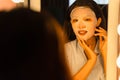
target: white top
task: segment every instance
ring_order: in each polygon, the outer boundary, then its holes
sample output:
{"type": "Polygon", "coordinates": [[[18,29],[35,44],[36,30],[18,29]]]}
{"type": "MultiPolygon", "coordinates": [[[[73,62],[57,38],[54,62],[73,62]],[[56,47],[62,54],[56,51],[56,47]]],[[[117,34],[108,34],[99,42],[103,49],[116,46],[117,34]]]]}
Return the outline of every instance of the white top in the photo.
{"type": "MultiPolygon", "coordinates": [[[[79,45],[77,40],[75,40],[70,42],[69,41],[66,45],[65,43],[66,56],[68,61],[68,64],[70,68],[72,75],[75,75],[83,66],[87,61],[87,57],[85,55],[83,48],[79,45]]],[[[102,58],[98,49],[98,45],[96,45],[95,50],[96,53],[99,53],[97,57],[97,60],[95,65],[93,69],[89,75],[87,79],[88,80],[105,80],[104,75],[103,64],[102,66],[103,63],[102,58]]]]}

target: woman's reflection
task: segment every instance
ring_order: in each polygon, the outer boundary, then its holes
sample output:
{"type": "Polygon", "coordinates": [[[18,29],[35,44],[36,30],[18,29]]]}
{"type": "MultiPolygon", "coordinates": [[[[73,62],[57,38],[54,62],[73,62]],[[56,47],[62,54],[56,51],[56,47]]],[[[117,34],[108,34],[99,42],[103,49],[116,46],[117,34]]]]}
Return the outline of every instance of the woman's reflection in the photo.
{"type": "Polygon", "coordinates": [[[69,41],[65,46],[66,50],[66,54],[67,60],[71,70],[73,77],[74,80],[105,80],[106,65],[107,41],[107,33],[105,29],[106,27],[105,19],[103,14],[99,6],[92,0],[77,0],[69,7],[64,26],[66,34],[68,37],[69,41]]]}

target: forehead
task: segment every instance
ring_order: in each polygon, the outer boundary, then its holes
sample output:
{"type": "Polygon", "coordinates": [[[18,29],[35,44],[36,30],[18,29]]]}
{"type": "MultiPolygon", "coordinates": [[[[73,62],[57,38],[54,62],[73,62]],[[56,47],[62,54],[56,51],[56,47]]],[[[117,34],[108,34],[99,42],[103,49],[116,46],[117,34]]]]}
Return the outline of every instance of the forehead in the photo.
{"type": "Polygon", "coordinates": [[[70,17],[82,15],[92,16],[96,16],[93,10],[88,7],[77,7],[73,9],[70,14],[70,17]]]}

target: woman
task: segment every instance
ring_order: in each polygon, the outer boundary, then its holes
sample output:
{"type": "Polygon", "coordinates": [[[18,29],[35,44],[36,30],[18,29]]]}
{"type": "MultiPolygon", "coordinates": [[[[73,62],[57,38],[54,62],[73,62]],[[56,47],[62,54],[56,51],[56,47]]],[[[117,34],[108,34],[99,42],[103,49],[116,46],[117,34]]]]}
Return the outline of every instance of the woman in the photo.
{"type": "Polygon", "coordinates": [[[66,34],[67,35],[69,40],[68,43],[66,43],[65,47],[66,51],[66,55],[68,63],[72,73],[74,80],[103,80],[105,79],[106,65],[106,59],[107,39],[106,26],[104,17],[102,11],[96,3],[92,0],[76,0],[68,9],[66,16],[65,22],[64,26],[66,34]]]}
{"type": "Polygon", "coordinates": [[[38,12],[36,12],[26,8],[17,8],[19,9],[14,9],[8,12],[3,12],[5,13],[0,14],[0,26],[1,24],[0,31],[0,38],[1,36],[0,43],[0,61],[1,65],[0,74],[0,80],[46,80],[70,80],[71,78],[68,68],[65,61],[64,46],[64,41],[60,39],[64,37],[60,34],[62,33],[59,23],[48,13],[44,11],[38,12]]]}

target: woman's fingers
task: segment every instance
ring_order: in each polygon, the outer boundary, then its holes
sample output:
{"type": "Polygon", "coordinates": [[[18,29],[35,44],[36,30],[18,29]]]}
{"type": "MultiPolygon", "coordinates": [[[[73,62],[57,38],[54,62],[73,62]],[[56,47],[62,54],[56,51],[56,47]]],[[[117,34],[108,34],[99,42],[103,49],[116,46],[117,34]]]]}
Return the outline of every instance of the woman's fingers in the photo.
{"type": "Polygon", "coordinates": [[[99,29],[96,29],[96,32],[98,32],[93,35],[101,37],[101,40],[105,40],[107,38],[107,34],[106,30],[102,29],[104,28],[99,27],[99,29]]]}
{"type": "Polygon", "coordinates": [[[99,27],[99,29],[96,29],[97,34],[96,32],[95,36],[99,36],[99,43],[100,41],[99,46],[100,50],[102,51],[107,48],[104,47],[106,47],[107,41],[107,34],[106,30],[102,29],[104,28],[99,27]]]}
{"type": "MultiPolygon", "coordinates": [[[[86,42],[84,41],[86,40],[78,39],[79,40],[79,44],[85,49],[87,46],[86,42]]],[[[77,38],[78,38],[78,37],[77,36],[77,38]]]]}

